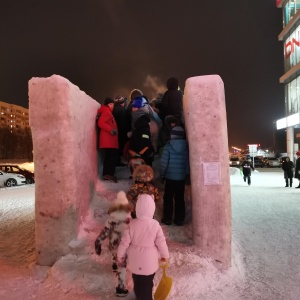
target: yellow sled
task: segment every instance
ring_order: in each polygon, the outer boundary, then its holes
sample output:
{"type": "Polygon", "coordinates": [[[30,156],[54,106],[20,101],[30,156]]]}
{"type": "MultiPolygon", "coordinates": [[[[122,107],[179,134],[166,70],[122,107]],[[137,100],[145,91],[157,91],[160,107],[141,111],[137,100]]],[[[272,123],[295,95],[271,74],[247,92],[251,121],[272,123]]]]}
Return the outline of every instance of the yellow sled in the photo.
{"type": "Polygon", "coordinates": [[[155,292],[154,296],[154,300],[163,300],[167,299],[168,296],[172,287],[172,278],[167,276],[166,273],[166,268],[169,266],[166,264],[161,264],[160,266],[163,270],[163,274],[159,284],[155,292]]]}

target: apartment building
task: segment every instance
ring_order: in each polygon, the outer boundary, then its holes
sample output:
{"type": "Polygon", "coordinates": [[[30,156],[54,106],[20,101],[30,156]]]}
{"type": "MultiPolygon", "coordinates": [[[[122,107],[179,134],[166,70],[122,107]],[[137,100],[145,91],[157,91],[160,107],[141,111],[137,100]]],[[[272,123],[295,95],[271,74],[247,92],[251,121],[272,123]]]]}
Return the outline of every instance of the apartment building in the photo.
{"type": "Polygon", "coordinates": [[[279,41],[283,42],[284,74],[279,78],[279,82],[284,84],[285,102],[285,112],[283,112],[284,118],[276,121],[277,130],[285,128],[286,130],[287,156],[295,158],[295,153],[299,150],[300,140],[300,9],[300,0],[277,0],[276,4],[278,8],[282,9],[283,23],[283,28],[278,37],[279,41]]]}
{"type": "Polygon", "coordinates": [[[29,110],[26,108],[16,105],[0,101],[0,128],[6,128],[4,127],[10,128],[11,133],[12,132],[17,132],[23,129],[29,129],[29,110]]]}

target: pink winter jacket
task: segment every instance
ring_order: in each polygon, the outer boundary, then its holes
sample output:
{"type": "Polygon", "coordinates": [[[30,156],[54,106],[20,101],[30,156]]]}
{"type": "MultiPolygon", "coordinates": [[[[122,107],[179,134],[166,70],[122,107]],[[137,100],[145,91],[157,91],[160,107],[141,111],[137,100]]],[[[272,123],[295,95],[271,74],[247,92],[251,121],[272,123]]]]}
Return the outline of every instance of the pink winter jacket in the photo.
{"type": "Polygon", "coordinates": [[[142,275],[150,275],[156,272],[159,267],[159,257],[169,259],[169,253],[165,238],[161,227],[158,221],[154,220],[153,217],[155,209],[155,203],[151,195],[145,194],[141,194],[138,198],[136,205],[136,212],[137,218],[131,221],[128,229],[125,230],[118,248],[117,256],[120,263],[123,263],[126,258],[127,253],[127,267],[133,274],[142,275]]]}

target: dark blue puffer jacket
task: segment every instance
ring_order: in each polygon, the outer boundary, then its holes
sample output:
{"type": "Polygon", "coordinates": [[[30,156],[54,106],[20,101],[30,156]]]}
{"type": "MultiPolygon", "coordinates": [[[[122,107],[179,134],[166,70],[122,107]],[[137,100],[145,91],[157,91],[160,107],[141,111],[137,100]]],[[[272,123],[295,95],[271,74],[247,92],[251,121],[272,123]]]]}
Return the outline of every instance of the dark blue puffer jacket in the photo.
{"type": "Polygon", "coordinates": [[[164,147],[162,155],[160,161],[160,175],[167,179],[174,180],[184,180],[189,173],[189,159],[188,144],[186,140],[182,139],[175,139],[169,141],[164,147]]]}

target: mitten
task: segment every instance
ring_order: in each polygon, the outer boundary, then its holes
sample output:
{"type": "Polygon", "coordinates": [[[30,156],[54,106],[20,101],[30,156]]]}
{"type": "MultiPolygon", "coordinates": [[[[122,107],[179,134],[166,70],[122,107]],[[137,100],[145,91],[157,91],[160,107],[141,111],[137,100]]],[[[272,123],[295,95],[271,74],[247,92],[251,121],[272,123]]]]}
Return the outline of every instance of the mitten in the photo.
{"type": "Polygon", "coordinates": [[[99,240],[97,239],[96,238],[95,245],[95,251],[97,255],[100,255],[101,253],[101,244],[99,240]]]}
{"type": "Polygon", "coordinates": [[[111,135],[115,136],[115,135],[119,134],[118,133],[116,129],[112,129],[111,131],[111,135]]]}

